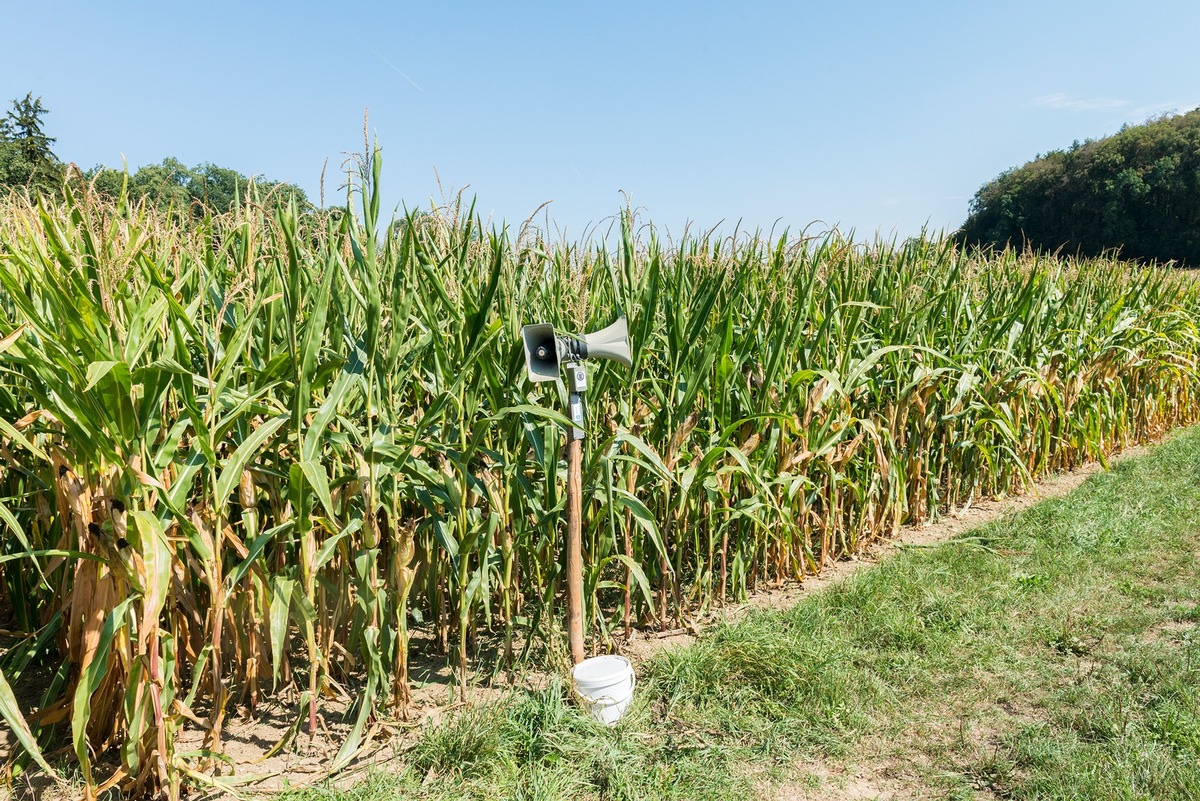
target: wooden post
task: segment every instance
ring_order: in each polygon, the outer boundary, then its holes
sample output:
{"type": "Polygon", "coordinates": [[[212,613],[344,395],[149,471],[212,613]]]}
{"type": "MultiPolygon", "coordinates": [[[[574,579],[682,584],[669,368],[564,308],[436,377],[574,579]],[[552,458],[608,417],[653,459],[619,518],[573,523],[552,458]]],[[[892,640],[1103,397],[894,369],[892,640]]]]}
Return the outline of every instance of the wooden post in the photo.
{"type": "Polygon", "coordinates": [[[587,388],[586,370],[581,363],[569,362],[567,366],[569,397],[569,414],[573,425],[568,433],[567,446],[568,473],[567,492],[567,566],[568,631],[573,663],[577,664],[584,660],[582,552],[582,447],[585,429],[583,394],[587,388]]]}
{"type": "Polygon", "coordinates": [[[567,494],[567,567],[568,631],[573,662],[578,665],[585,657],[583,627],[583,596],[581,532],[582,524],[582,440],[573,438],[567,444],[568,471],[567,494]]]}

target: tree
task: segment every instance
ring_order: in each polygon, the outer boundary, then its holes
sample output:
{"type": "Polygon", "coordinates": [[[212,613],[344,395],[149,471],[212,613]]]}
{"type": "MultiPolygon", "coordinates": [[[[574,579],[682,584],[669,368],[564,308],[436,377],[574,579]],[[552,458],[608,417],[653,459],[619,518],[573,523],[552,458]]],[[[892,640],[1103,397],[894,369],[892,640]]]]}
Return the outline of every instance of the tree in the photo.
{"type": "Polygon", "coordinates": [[[48,111],[42,104],[41,97],[35,99],[30,91],[25,98],[13,101],[12,108],[0,122],[0,185],[10,188],[25,186],[40,192],[56,192],[62,180],[63,166],[51,149],[56,139],[47,135],[44,130],[43,119],[48,111]]]}
{"type": "MultiPolygon", "coordinates": [[[[208,211],[222,213],[231,210],[236,204],[270,195],[273,201],[288,202],[294,198],[302,211],[311,211],[312,207],[302,189],[295,185],[248,177],[234,170],[207,163],[190,168],[175,158],[166,158],[159,164],[145,165],[128,177],[126,188],[129,197],[135,200],[144,200],[161,209],[170,209],[181,216],[200,218],[208,211]]],[[[124,179],[122,173],[97,166],[83,175],[100,194],[116,198],[124,179]]]]}
{"type": "Polygon", "coordinates": [[[161,164],[143,166],[130,176],[128,189],[130,196],[136,199],[148,198],[153,205],[164,209],[171,208],[182,214],[190,212],[192,199],[188,186],[192,179],[191,171],[177,159],[167,157],[161,164]]]}
{"type": "Polygon", "coordinates": [[[1141,260],[1173,261],[1200,267],[1200,108],[1184,115],[1159,117],[1142,125],[1124,127],[1117,134],[1100,140],[1073,144],[1067,151],[1053,151],[1021,167],[1008,170],[978,190],[971,204],[970,213],[959,234],[967,244],[1002,247],[1009,244],[1090,256],[1117,249],[1123,257],[1141,260]]]}

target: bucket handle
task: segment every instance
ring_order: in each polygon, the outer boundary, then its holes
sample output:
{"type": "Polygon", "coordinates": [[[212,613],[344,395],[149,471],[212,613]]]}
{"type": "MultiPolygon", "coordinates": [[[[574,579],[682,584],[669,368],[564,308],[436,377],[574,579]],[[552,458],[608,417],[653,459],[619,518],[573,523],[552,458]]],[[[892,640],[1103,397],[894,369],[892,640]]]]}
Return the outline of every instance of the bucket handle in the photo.
{"type": "MultiPolygon", "coordinates": [[[[576,687],[572,686],[572,692],[582,701],[587,704],[604,708],[615,705],[622,701],[612,696],[604,695],[595,698],[587,696],[580,692],[576,687]]],[[[631,678],[630,699],[637,687],[637,676],[634,672],[631,678]]]]}

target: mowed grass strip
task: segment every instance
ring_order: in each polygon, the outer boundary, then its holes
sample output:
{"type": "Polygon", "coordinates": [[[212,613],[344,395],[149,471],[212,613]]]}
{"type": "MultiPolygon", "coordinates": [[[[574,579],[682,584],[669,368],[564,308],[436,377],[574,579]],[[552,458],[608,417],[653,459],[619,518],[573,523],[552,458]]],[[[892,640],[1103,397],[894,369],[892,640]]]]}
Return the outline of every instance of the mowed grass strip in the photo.
{"type": "Polygon", "coordinates": [[[637,704],[623,725],[613,731],[592,724],[575,709],[562,685],[460,713],[433,728],[390,764],[399,772],[375,774],[349,791],[313,788],[286,793],[280,801],[372,801],[390,798],[837,798],[850,776],[914,797],[960,799],[1192,799],[1200,797],[1200,646],[1195,627],[1200,618],[1200,427],[1181,432],[1146,455],[1123,461],[1064,498],[1048,501],[937,546],[908,549],[781,612],[763,611],[709,631],[694,645],[664,652],[642,668],[637,704]]]}

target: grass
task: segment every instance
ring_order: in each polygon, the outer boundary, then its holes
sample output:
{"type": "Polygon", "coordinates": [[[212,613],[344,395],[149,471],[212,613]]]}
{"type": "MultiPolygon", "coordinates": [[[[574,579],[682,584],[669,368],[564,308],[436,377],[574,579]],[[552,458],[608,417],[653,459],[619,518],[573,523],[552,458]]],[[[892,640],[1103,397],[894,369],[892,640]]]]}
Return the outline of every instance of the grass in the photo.
{"type": "Polygon", "coordinates": [[[571,706],[561,685],[465,712],[427,730],[417,744],[397,758],[398,773],[378,773],[349,790],[312,788],[286,793],[279,801],[373,801],[391,798],[670,798],[745,799],[773,792],[776,783],[833,795],[848,774],[933,799],[1192,799],[1200,797],[1200,634],[1200,427],[1173,436],[1146,455],[1121,462],[1073,492],[936,546],[907,549],[780,612],[760,611],[736,623],[716,627],[691,646],[664,651],[641,669],[643,686],[630,717],[614,731],[591,724],[571,706]]]}

